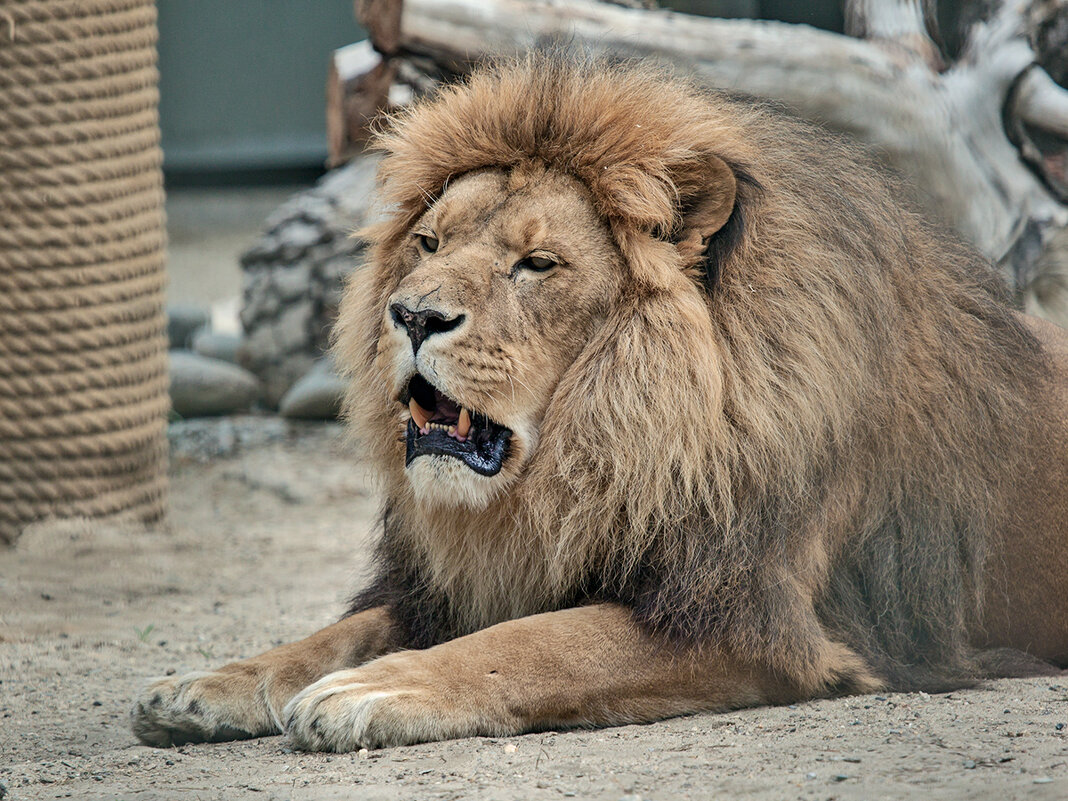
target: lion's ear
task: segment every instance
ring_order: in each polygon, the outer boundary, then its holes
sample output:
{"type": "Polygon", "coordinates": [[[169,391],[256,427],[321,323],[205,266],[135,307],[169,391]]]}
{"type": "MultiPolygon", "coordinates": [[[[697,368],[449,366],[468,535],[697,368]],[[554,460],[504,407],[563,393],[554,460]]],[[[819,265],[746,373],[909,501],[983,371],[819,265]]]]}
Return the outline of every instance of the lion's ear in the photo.
{"type": "MultiPolygon", "coordinates": [[[[728,222],[735,209],[738,191],[738,181],[732,168],[723,160],[714,156],[708,156],[704,172],[704,189],[701,195],[684,209],[681,227],[674,244],[686,265],[691,266],[703,261],[712,239],[728,222]]],[[[706,269],[715,269],[716,265],[707,265],[706,269]]],[[[715,277],[710,272],[709,279],[715,277]]]]}

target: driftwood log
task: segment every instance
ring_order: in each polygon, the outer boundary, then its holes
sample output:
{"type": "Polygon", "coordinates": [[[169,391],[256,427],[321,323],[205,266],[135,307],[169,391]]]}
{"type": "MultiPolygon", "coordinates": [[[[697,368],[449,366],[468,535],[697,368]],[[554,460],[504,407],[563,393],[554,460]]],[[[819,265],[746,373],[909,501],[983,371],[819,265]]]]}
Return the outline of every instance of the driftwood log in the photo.
{"type": "Polygon", "coordinates": [[[359,153],[374,118],[390,104],[390,88],[395,85],[397,74],[395,62],[382,59],[375,51],[370,40],[365,40],[334,51],[329,67],[326,92],[326,116],[329,159],[328,167],[338,166],[359,153]]]}
{"type": "Polygon", "coordinates": [[[787,23],[706,18],[645,7],[649,3],[545,0],[356,0],[357,15],[370,33],[377,59],[366,49],[358,83],[374,87],[388,71],[395,89],[367,91],[377,102],[350,116],[330,153],[338,163],[355,150],[374,111],[392,108],[487,57],[523,51],[548,39],[566,37],[591,49],[671,61],[709,85],[781,102],[799,114],[868,142],[916,187],[919,200],[999,265],[1027,309],[1068,325],[1068,94],[1061,84],[1068,78],[1068,1],[1064,0],[987,0],[967,25],[954,59],[945,52],[935,23],[935,0],[847,0],[845,36],[787,23]]]}
{"type": "Polygon", "coordinates": [[[262,378],[272,404],[314,364],[327,340],[343,278],[362,257],[363,243],[348,236],[366,220],[373,193],[374,161],[361,154],[369,123],[382,111],[399,107],[488,56],[519,51],[562,34],[592,49],[669,60],[706,83],[781,102],[802,115],[865,140],[917,187],[918,199],[1002,266],[1006,280],[1028,309],[1068,326],[1068,92],[1068,0],[986,0],[967,4],[974,11],[961,27],[961,44],[947,51],[936,28],[933,2],[917,0],[851,0],[846,3],[846,36],[785,23],[712,19],[653,9],[650,0],[357,0],[357,11],[372,39],[334,52],[329,88],[330,145],[333,165],[354,159],[275,213],[262,238],[244,255],[244,363],[262,378]]]}

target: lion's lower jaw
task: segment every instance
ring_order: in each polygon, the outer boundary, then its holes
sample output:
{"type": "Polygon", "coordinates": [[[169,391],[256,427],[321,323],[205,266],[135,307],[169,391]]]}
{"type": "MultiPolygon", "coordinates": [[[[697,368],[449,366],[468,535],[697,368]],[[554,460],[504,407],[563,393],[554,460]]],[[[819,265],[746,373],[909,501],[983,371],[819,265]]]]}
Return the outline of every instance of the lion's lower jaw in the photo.
{"type": "Polygon", "coordinates": [[[405,473],[416,503],[430,510],[443,508],[481,511],[505,494],[513,485],[537,444],[537,427],[526,422],[511,425],[513,434],[509,441],[509,450],[500,472],[492,476],[481,475],[457,458],[444,455],[420,455],[405,468],[405,473]]]}
{"type": "Polygon", "coordinates": [[[458,459],[441,455],[425,455],[417,458],[404,470],[417,503],[425,507],[438,508],[466,508],[474,510],[483,510],[512,483],[511,475],[503,473],[488,477],[480,475],[458,459]]]}

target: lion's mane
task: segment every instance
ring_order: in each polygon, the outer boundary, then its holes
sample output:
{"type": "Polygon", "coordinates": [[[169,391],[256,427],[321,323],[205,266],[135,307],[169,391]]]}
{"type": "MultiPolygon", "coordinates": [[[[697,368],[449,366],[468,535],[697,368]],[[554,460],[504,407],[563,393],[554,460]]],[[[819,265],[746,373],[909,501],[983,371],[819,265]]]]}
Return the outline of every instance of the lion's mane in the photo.
{"type": "Polygon", "coordinates": [[[973,672],[964,634],[966,614],[981,602],[980,571],[991,526],[1006,513],[1005,482],[1044,361],[1039,346],[1006,305],[999,280],[974,252],[902,207],[895,184],[856,147],[771,108],[698,88],[655,68],[543,54],[486,68],[393,119],[380,137],[382,195],[392,214],[370,231],[371,257],[349,287],[337,328],[339,361],[353,379],[346,412],[384,481],[385,509],[377,578],[353,603],[353,611],[386,602],[412,645],[422,647],[510,617],[601,599],[627,604],[644,625],[674,642],[720,646],[769,664],[810,692],[849,688],[849,670],[826,672],[828,643],[845,643],[890,687],[935,689],[965,682],[973,672]],[[414,502],[397,455],[398,414],[373,366],[385,299],[393,288],[400,241],[452,178],[484,167],[512,168],[532,160],[575,177],[587,185],[629,268],[625,297],[563,376],[545,414],[537,447],[522,477],[490,509],[426,511],[414,502]],[[704,166],[712,155],[729,165],[738,182],[734,211],[698,260],[684,259],[674,245],[690,211],[712,190],[704,166]]]}

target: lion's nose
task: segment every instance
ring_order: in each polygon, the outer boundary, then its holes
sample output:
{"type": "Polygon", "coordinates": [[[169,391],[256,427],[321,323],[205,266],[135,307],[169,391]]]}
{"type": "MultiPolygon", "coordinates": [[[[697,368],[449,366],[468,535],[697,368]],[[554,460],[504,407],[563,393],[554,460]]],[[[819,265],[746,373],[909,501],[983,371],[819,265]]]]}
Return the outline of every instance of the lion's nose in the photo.
{"type": "Polygon", "coordinates": [[[449,331],[460,325],[464,319],[463,314],[451,317],[440,311],[432,309],[413,311],[398,301],[390,305],[391,314],[395,325],[405,328],[412,345],[413,353],[417,353],[420,347],[428,336],[449,331]]]}

